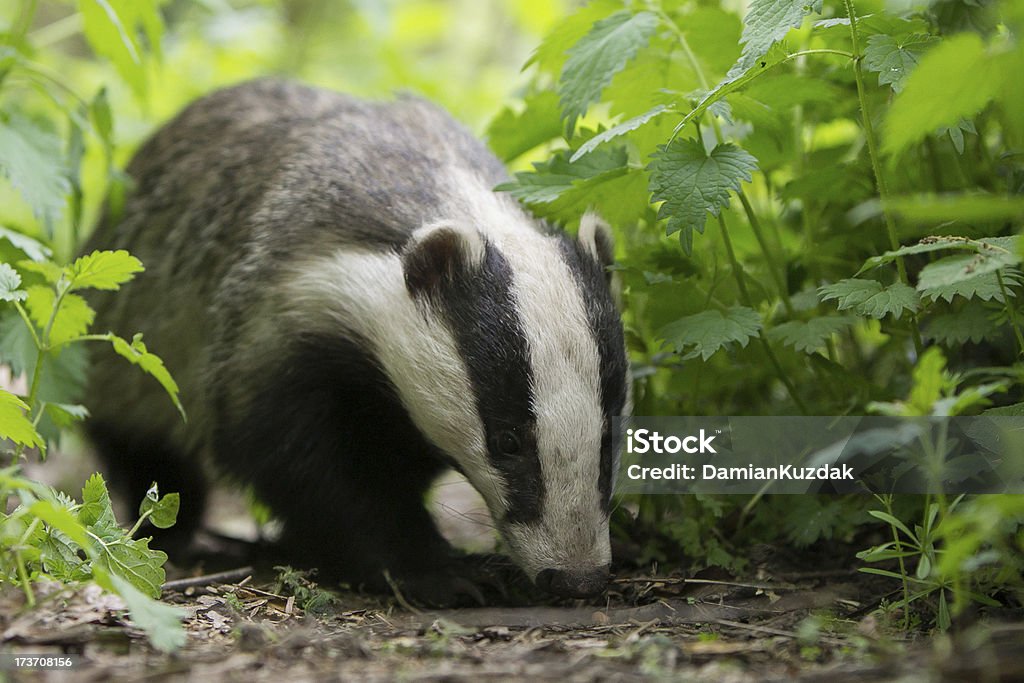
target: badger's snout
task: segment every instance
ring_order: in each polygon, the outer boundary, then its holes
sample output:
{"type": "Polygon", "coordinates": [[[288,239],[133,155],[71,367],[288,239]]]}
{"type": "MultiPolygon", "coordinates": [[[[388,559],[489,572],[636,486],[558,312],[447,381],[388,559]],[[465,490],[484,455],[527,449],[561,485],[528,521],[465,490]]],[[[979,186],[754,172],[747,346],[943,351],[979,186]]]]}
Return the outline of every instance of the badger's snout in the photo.
{"type": "Polygon", "coordinates": [[[535,578],[536,585],[547,592],[560,597],[581,598],[593,597],[601,593],[605,588],[609,579],[609,565],[576,571],[570,570],[549,568],[541,570],[535,578]]]}

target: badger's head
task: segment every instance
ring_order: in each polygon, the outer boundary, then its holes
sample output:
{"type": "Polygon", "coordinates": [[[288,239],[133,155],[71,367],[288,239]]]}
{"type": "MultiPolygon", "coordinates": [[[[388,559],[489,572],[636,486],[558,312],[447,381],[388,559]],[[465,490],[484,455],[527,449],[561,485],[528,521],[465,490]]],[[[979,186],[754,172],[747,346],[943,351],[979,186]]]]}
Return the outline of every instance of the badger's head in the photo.
{"type": "Polygon", "coordinates": [[[515,562],[543,589],[560,596],[593,596],[605,588],[611,559],[608,520],[616,461],[612,440],[612,417],[628,411],[629,383],[622,327],[610,290],[611,239],[606,226],[590,214],[583,219],[577,239],[561,234],[544,234],[524,224],[481,230],[467,222],[442,221],[417,230],[400,256],[405,289],[426,326],[420,329],[440,366],[423,375],[422,365],[397,383],[414,419],[429,438],[448,454],[484,498],[515,562]]]}

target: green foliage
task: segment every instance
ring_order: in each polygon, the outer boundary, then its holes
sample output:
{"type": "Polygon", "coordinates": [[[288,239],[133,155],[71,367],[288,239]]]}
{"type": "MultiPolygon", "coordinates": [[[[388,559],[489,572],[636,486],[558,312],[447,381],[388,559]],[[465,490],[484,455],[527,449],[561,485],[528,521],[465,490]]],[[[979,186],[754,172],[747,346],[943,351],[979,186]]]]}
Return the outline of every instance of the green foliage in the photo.
{"type": "Polygon", "coordinates": [[[692,252],[693,229],[703,234],[707,211],[717,216],[722,208],[728,207],[730,191],[739,191],[742,181],[750,181],[752,172],[757,168],[756,160],[747,152],[731,144],[719,144],[708,155],[699,141],[690,139],[676,139],[655,153],[649,166],[652,200],[663,202],[659,210],[659,218],[667,218],[666,234],[670,235],[681,230],[680,238],[687,253],[692,252]]]}
{"type": "MultiPolygon", "coordinates": [[[[1006,5],[987,13],[955,1],[945,11],[910,8],[851,16],[852,3],[755,0],[740,25],[725,6],[662,1],[631,3],[606,0],[587,4],[552,30],[535,53],[527,104],[547,101],[544,126],[530,124],[531,169],[498,188],[523,200],[539,216],[573,228],[585,210],[604,211],[616,234],[629,344],[636,380],[635,413],[648,415],[819,414],[955,415],[1010,410],[1024,399],[1024,330],[1020,298],[1024,196],[1024,99],[1015,83],[1024,64],[1024,14],[1006,5]],[[583,125],[555,131],[550,97],[558,95],[564,118],[584,117],[583,125]],[[581,69],[582,54],[600,59],[581,69]],[[604,40],[626,26],[622,40],[604,40]]],[[[842,500],[807,499],[787,506],[759,497],[740,503],[705,498],[638,503],[641,523],[657,521],[697,564],[740,565],[729,544],[776,538],[796,545],[849,536],[856,524],[883,524],[895,529],[898,539],[861,559],[908,584],[902,605],[928,611],[942,628],[968,601],[980,602],[1010,578],[969,566],[958,574],[935,570],[954,541],[950,530],[973,502],[892,500],[873,517],[842,500]],[[741,518],[737,526],[720,525],[724,509],[741,518]],[[705,525],[717,526],[724,537],[706,542],[705,525]]],[[[1019,577],[1020,563],[1006,560],[1019,520],[995,530],[972,522],[973,544],[963,557],[997,557],[1019,577]]],[[[499,118],[491,130],[492,144],[500,145],[509,121],[499,118]]],[[[650,559],[666,557],[659,545],[650,559]]]]}
{"type": "Polygon", "coordinates": [[[99,474],[92,475],[83,486],[81,504],[49,488],[18,476],[12,467],[0,471],[0,498],[18,497],[20,504],[0,523],[0,540],[6,551],[0,554],[0,581],[20,584],[31,605],[34,600],[29,578],[74,582],[94,580],[123,598],[136,624],[146,632],[155,648],[174,650],[184,643],[183,610],[156,602],[164,580],[165,552],[148,548],[149,538],[133,538],[146,519],[168,526],[173,525],[178,507],[177,494],[160,497],[155,486],[148,493],[138,520],[127,532],[117,523],[104,480],[99,474]]]}

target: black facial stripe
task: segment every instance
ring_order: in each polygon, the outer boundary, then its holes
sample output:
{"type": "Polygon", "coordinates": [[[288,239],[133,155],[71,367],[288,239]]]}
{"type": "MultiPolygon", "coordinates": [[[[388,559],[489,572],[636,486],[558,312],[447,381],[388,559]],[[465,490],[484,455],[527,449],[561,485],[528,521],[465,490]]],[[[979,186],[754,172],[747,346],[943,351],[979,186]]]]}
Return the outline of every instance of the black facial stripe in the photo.
{"type": "Polygon", "coordinates": [[[560,242],[562,256],[581,290],[591,335],[599,351],[601,399],[604,421],[601,445],[601,456],[598,486],[601,494],[602,504],[606,512],[610,509],[611,486],[614,463],[615,445],[612,441],[611,428],[611,417],[621,413],[625,405],[627,389],[628,362],[626,358],[623,333],[619,313],[612,299],[607,277],[603,265],[586,252],[577,240],[563,236],[560,242]]]}
{"type": "Polygon", "coordinates": [[[512,270],[505,258],[493,245],[487,243],[482,264],[461,274],[438,291],[438,301],[466,364],[478,410],[483,422],[491,464],[500,472],[506,483],[509,507],[504,523],[526,523],[540,518],[545,490],[538,453],[532,395],[533,383],[527,341],[512,293],[512,270]],[[513,431],[519,442],[519,452],[513,456],[503,456],[499,448],[501,433],[506,430],[513,431]]]}

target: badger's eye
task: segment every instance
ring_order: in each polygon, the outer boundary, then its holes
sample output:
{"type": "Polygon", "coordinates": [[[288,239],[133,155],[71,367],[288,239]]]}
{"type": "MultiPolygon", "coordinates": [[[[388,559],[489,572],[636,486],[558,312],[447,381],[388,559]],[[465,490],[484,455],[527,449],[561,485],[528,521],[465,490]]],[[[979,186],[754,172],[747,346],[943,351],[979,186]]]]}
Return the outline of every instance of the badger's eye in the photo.
{"type": "Polygon", "coordinates": [[[496,443],[500,453],[507,456],[513,456],[519,454],[521,447],[520,441],[515,433],[509,430],[504,430],[497,435],[496,443]]]}

